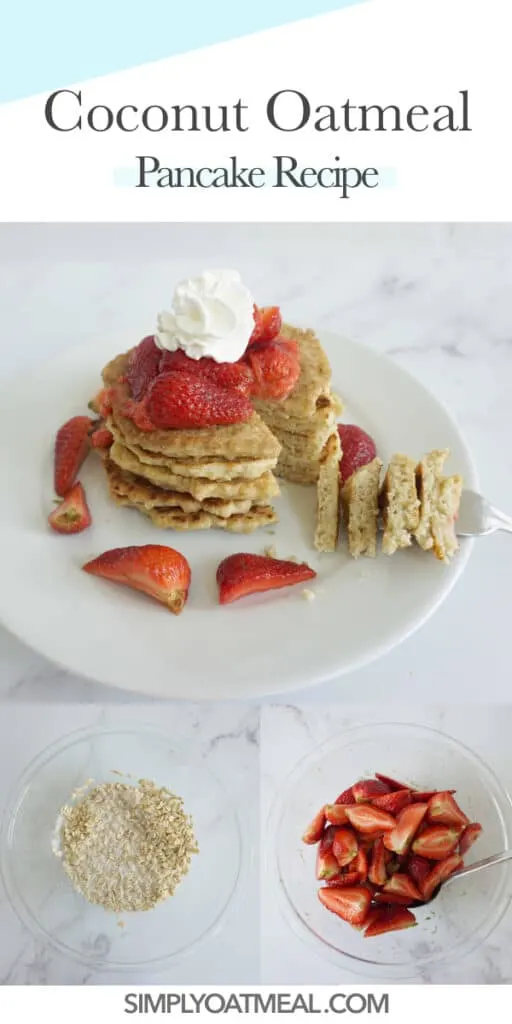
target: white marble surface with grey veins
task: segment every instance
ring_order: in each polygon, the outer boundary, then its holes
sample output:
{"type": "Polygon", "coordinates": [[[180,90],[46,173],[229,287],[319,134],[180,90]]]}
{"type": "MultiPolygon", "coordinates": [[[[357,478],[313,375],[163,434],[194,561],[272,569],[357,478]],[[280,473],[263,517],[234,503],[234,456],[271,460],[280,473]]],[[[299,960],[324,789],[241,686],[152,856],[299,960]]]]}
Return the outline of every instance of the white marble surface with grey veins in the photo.
{"type": "MultiPolygon", "coordinates": [[[[512,442],[512,306],[512,227],[508,225],[100,225],[0,226],[0,334],[2,378],[103,332],[131,332],[134,323],[152,325],[163,296],[170,296],[176,280],[209,267],[237,267],[261,303],[279,303],[290,322],[334,330],[386,353],[414,374],[453,412],[471,447],[485,495],[512,514],[512,476],[509,471],[512,442]]],[[[334,680],[295,698],[308,701],[344,699],[347,692],[369,701],[382,699],[482,701],[510,699],[509,618],[512,572],[512,536],[500,535],[480,541],[462,578],[440,611],[415,635],[385,657],[349,678],[334,680]]],[[[137,701],[65,673],[0,629],[0,697],[15,701],[137,701]]]]}

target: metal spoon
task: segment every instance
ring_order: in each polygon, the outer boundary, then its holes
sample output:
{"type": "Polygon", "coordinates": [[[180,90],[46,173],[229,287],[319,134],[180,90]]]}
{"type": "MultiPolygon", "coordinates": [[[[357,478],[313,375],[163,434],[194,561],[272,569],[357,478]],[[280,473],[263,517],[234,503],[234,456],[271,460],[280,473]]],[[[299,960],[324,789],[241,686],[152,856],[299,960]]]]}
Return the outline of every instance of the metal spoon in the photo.
{"type": "Polygon", "coordinates": [[[497,864],[503,863],[512,860],[512,850],[508,850],[501,853],[490,856],[461,869],[450,876],[435,890],[430,900],[418,905],[430,905],[437,897],[441,889],[443,889],[452,882],[463,878],[497,864]]]}
{"type": "Polygon", "coordinates": [[[483,536],[498,531],[512,532],[512,518],[503,513],[494,507],[481,495],[469,490],[464,490],[462,494],[459,514],[456,525],[456,532],[458,536],[483,536]]]}

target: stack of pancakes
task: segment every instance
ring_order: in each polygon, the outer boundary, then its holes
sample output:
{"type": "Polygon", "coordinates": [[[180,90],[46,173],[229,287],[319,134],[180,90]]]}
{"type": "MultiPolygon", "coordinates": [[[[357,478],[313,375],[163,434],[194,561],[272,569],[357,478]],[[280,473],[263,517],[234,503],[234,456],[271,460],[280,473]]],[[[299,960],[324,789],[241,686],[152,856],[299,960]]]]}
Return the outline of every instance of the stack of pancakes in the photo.
{"type": "Polygon", "coordinates": [[[301,371],[299,381],[290,396],[283,401],[254,401],[255,408],[282,446],[276,469],[277,474],[292,482],[304,484],[314,484],[318,481],[323,458],[328,450],[330,438],[337,434],[337,419],[342,413],[341,401],[331,393],[331,370],[329,362],[318,339],[312,330],[303,330],[284,324],[281,331],[282,336],[296,340],[299,348],[301,371]]]}
{"type": "MultiPolygon", "coordinates": [[[[219,528],[234,532],[247,533],[277,521],[275,511],[270,502],[280,491],[273,472],[280,453],[279,443],[256,412],[246,423],[208,428],[142,431],[132,421],[121,414],[115,405],[106,423],[115,440],[105,455],[104,463],[111,497],[117,505],[131,507],[146,515],[158,527],[180,530],[219,528]]],[[[126,367],[128,354],[116,358],[103,370],[103,379],[106,387],[116,384],[126,367]]]]}

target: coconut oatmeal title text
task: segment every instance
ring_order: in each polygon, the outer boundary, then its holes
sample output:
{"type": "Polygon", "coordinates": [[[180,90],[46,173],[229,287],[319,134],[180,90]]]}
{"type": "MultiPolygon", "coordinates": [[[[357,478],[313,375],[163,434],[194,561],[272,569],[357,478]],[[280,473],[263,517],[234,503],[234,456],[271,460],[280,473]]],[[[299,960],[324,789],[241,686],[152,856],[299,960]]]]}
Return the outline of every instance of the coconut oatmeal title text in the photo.
{"type": "MultiPolygon", "coordinates": [[[[452,102],[429,107],[416,103],[407,108],[393,104],[357,104],[348,99],[337,105],[324,104],[314,105],[304,93],[295,89],[283,89],[273,94],[267,101],[264,112],[264,122],[278,133],[291,134],[299,132],[322,133],[414,133],[447,133],[471,131],[468,90],[460,90],[452,102]]],[[[185,188],[334,188],[344,200],[358,189],[374,189],[381,183],[379,167],[373,166],[348,166],[339,155],[334,155],[327,166],[306,166],[289,153],[271,156],[271,166],[243,166],[236,153],[226,158],[221,166],[171,166],[153,154],[136,155],[134,187],[185,188]]],[[[240,99],[230,105],[170,105],[152,104],[142,107],[130,103],[114,108],[105,104],[88,105],[81,90],[62,89],[51,93],[45,104],[44,113],[47,124],[53,131],[105,133],[112,130],[124,133],[245,133],[251,130],[249,107],[240,99]]]]}

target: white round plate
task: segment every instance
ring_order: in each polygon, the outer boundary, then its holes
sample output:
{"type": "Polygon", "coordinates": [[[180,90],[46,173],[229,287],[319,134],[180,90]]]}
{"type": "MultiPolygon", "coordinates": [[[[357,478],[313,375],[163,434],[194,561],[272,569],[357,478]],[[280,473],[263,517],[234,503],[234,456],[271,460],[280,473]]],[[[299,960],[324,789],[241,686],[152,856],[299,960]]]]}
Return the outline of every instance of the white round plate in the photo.
{"type": "MultiPolygon", "coordinates": [[[[80,472],[93,516],[92,528],[69,538],[52,533],[45,522],[52,507],[53,441],[56,430],[70,416],[87,411],[87,402],[100,386],[100,368],[116,353],[136,343],[143,334],[99,341],[69,352],[4,387],[0,396],[1,559],[0,620],[27,644],[71,672],[130,691],[162,697],[196,699],[260,697],[310,686],[355,669],[383,654],[417,629],[444,600],[465,566],[473,543],[465,542],[449,567],[439,563],[432,555],[413,548],[393,556],[353,561],[342,544],[336,553],[319,555],[313,549],[315,488],[284,484],[276,504],[281,522],[249,536],[212,531],[183,533],[159,531],[134,510],[117,508],[108,500],[100,460],[91,455],[80,472]],[[159,542],[181,550],[191,564],[192,583],[188,604],[178,618],[144,595],[80,572],[82,564],[107,548],[159,542]],[[216,567],[228,554],[240,551],[262,552],[266,546],[275,546],[279,557],[305,560],[319,573],[313,584],[316,600],[306,600],[301,586],[254,596],[224,607],[217,604],[216,567]]],[[[361,424],[374,438],[384,465],[392,452],[405,451],[415,458],[434,448],[450,448],[449,471],[461,472],[468,487],[476,487],[476,476],[468,450],[450,416],[418,382],[388,359],[333,334],[319,335],[332,365],[333,386],[346,402],[345,420],[361,424]]]]}

